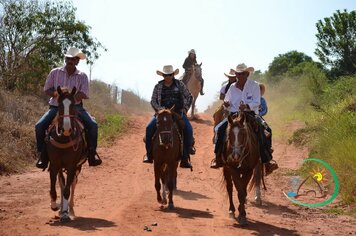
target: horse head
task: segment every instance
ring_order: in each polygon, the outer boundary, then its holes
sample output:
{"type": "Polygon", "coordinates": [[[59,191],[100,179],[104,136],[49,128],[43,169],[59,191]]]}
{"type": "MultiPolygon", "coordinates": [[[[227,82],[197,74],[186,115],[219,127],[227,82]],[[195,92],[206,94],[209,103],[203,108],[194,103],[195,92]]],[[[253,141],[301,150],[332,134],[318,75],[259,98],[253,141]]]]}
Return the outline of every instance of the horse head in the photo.
{"type": "Polygon", "coordinates": [[[231,160],[228,160],[235,162],[239,165],[241,164],[244,146],[244,144],[246,137],[246,131],[244,126],[245,118],[244,114],[245,113],[241,112],[239,114],[235,114],[228,116],[229,125],[228,136],[228,148],[229,156],[231,156],[231,160]]]}
{"type": "Polygon", "coordinates": [[[198,64],[197,63],[192,66],[193,68],[193,72],[195,76],[195,78],[200,80],[202,77],[202,71],[201,67],[202,63],[198,64]]]}
{"type": "Polygon", "coordinates": [[[65,136],[70,136],[72,132],[74,126],[73,125],[73,117],[74,119],[76,115],[75,107],[74,109],[75,102],[74,95],[76,92],[76,87],[73,88],[71,92],[66,88],[62,89],[59,85],[57,88],[58,96],[58,118],[57,131],[57,135],[60,136],[63,134],[65,136]]]}
{"type": "Polygon", "coordinates": [[[166,149],[173,146],[173,128],[174,124],[173,115],[174,105],[172,108],[168,109],[162,109],[157,112],[156,121],[157,129],[157,133],[159,136],[159,142],[160,146],[165,146],[166,149]]]}

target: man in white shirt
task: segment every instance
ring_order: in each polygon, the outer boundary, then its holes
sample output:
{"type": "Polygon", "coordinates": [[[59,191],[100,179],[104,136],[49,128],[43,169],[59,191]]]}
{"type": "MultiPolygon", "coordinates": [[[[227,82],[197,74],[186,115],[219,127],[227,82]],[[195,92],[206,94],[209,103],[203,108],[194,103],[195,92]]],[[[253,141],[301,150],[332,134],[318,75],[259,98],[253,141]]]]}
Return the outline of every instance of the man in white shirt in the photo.
{"type": "MultiPolygon", "coordinates": [[[[248,67],[244,64],[239,64],[234,71],[237,78],[237,82],[231,85],[226,94],[224,101],[224,105],[230,114],[238,112],[245,109],[254,111],[256,115],[259,114],[260,98],[261,97],[260,92],[259,84],[255,81],[248,79],[249,75],[254,72],[254,67],[248,67]]],[[[216,155],[215,161],[212,162],[211,168],[218,168],[222,166],[222,160],[221,158],[223,147],[225,140],[225,135],[228,124],[227,117],[223,121],[218,124],[215,128],[217,135],[217,139],[215,144],[215,148],[214,152],[216,155]]],[[[263,151],[261,156],[262,162],[266,164],[266,173],[270,174],[274,170],[278,168],[278,165],[275,163],[268,163],[272,158],[271,154],[263,151]]],[[[260,151],[265,148],[263,146],[264,143],[259,140],[260,146],[260,151]]]]}

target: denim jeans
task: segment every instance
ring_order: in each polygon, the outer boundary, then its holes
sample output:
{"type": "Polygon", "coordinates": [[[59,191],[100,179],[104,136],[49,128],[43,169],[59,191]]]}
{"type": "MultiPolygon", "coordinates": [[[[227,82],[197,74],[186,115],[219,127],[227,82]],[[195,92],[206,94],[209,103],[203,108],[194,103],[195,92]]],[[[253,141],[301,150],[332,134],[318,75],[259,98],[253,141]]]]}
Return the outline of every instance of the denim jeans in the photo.
{"type": "MultiPolygon", "coordinates": [[[[37,151],[42,153],[44,146],[45,133],[52,121],[55,117],[58,111],[58,107],[54,106],[50,106],[49,110],[44,114],[36,124],[35,127],[36,138],[37,146],[37,151]]],[[[98,130],[98,126],[95,120],[92,119],[88,112],[86,112],[86,111],[81,104],[77,104],[79,105],[75,105],[75,107],[78,112],[79,119],[82,121],[88,133],[88,139],[89,137],[88,144],[89,148],[96,150],[97,144],[98,130]]]]}
{"type": "MultiPolygon", "coordinates": [[[[192,146],[193,132],[192,126],[191,125],[186,115],[183,112],[182,118],[185,123],[185,127],[183,131],[183,158],[187,158],[189,157],[189,153],[192,146]]],[[[145,136],[146,141],[145,144],[147,155],[151,157],[152,153],[152,140],[153,136],[155,133],[157,128],[156,125],[156,118],[154,114],[146,127],[146,138],[145,136]]]]}
{"type": "Polygon", "coordinates": [[[217,129],[216,136],[217,138],[215,144],[214,153],[217,154],[222,153],[223,149],[223,146],[225,142],[226,136],[226,132],[228,124],[228,123],[227,119],[222,120],[217,126],[218,127],[217,129]]]}

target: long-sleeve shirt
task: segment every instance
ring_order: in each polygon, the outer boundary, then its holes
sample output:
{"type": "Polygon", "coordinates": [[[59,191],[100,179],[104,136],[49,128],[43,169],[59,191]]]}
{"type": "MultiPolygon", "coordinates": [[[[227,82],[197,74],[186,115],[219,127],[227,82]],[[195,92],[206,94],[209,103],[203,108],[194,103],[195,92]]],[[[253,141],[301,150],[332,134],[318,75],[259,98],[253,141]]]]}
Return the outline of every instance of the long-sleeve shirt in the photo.
{"type": "Polygon", "coordinates": [[[192,59],[192,58],[188,56],[185,60],[183,65],[182,67],[186,70],[187,70],[191,69],[192,65],[196,64],[197,62],[196,58],[192,59]]]}
{"type": "Polygon", "coordinates": [[[255,113],[255,114],[259,114],[259,109],[261,97],[260,94],[260,89],[258,84],[256,81],[250,80],[248,79],[246,82],[242,91],[239,88],[235,87],[236,83],[232,84],[226,93],[224,101],[230,102],[230,106],[226,109],[231,112],[237,112],[239,111],[239,107],[241,102],[248,105],[255,113]]]}
{"type": "Polygon", "coordinates": [[[261,96],[261,103],[259,109],[259,116],[263,116],[267,114],[268,110],[267,102],[266,102],[265,98],[261,96]]]}
{"type": "MultiPolygon", "coordinates": [[[[45,83],[44,87],[44,91],[46,91],[50,89],[56,90],[58,86],[62,87],[66,87],[70,90],[72,90],[75,86],[78,92],[83,92],[88,98],[89,96],[89,83],[87,75],[83,72],[76,70],[70,77],[64,67],[59,67],[54,69],[49,73],[49,74],[45,83]]],[[[49,104],[54,106],[58,106],[57,100],[55,98],[51,97],[49,101],[49,104]]],[[[78,104],[81,101],[77,101],[78,104]]]]}
{"type": "MultiPolygon", "coordinates": [[[[174,78],[173,81],[177,86],[180,92],[182,101],[183,101],[183,106],[182,108],[187,112],[189,109],[192,103],[193,99],[193,97],[190,92],[184,84],[183,82],[174,78]]],[[[163,108],[171,108],[169,107],[164,107],[162,103],[162,90],[164,85],[163,82],[165,80],[160,80],[159,83],[155,85],[152,95],[151,100],[151,105],[155,111],[157,111],[163,108]]],[[[179,106],[181,106],[180,103],[179,106]]]]}

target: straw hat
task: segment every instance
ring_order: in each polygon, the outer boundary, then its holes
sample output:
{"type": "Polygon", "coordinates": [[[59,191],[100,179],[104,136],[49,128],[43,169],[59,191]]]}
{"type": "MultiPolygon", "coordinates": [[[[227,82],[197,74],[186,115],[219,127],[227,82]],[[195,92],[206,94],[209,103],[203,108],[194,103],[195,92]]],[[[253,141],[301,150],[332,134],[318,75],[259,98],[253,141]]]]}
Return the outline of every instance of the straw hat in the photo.
{"type": "Polygon", "coordinates": [[[71,47],[71,49],[70,47],[64,56],[67,57],[71,58],[76,57],[80,58],[82,60],[86,59],[86,55],[80,50],[77,48],[71,47]]]}
{"type": "Polygon", "coordinates": [[[254,68],[252,67],[248,67],[243,63],[239,64],[236,67],[236,69],[232,69],[235,73],[239,73],[244,72],[246,71],[250,73],[250,74],[254,72],[254,68]]]}
{"type": "Polygon", "coordinates": [[[172,65],[167,65],[163,66],[163,67],[162,71],[158,70],[157,69],[156,73],[161,76],[169,74],[172,74],[177,75],[179,73],[179,69],[178,68],[175,70],[174,70],[172,65]]]}
{"type": "Polygon", "coordinates": [[[223,74],[227,77],[236,77],[235,71],[233,69],[229,69],[231,70],[227,73],[225,73],[223,74]]]}

